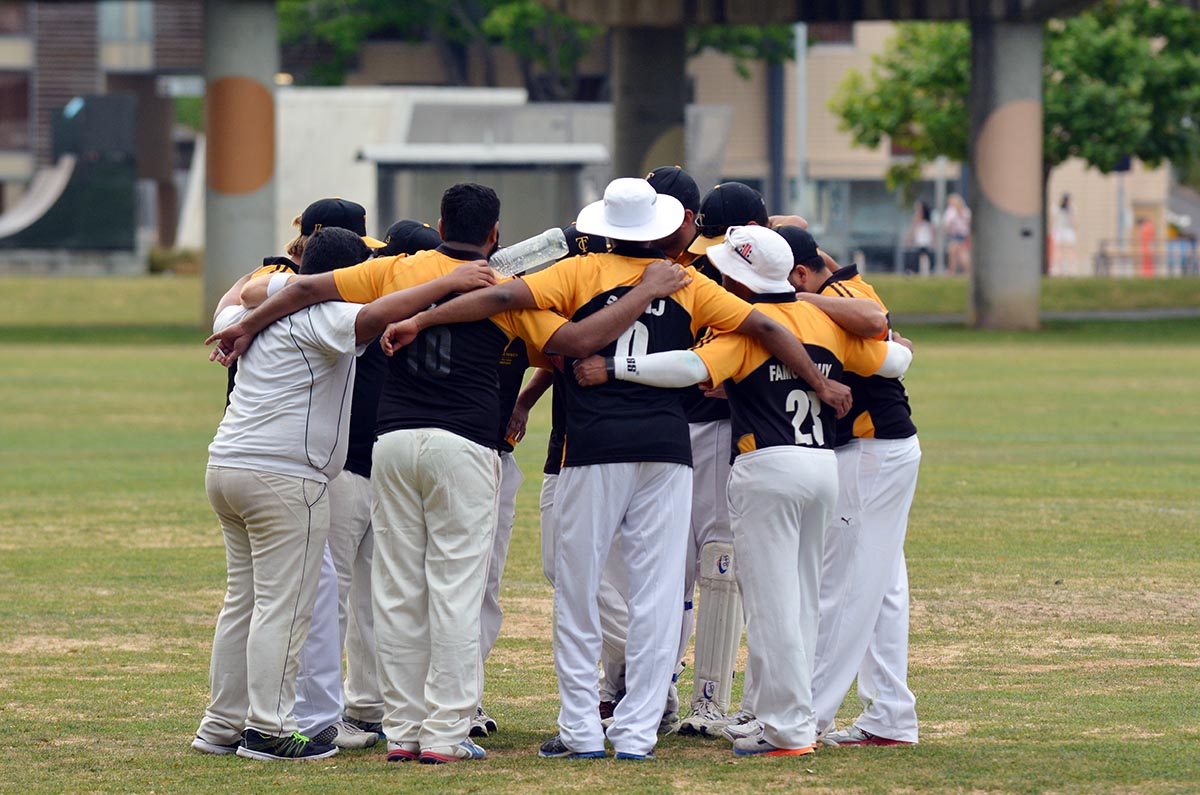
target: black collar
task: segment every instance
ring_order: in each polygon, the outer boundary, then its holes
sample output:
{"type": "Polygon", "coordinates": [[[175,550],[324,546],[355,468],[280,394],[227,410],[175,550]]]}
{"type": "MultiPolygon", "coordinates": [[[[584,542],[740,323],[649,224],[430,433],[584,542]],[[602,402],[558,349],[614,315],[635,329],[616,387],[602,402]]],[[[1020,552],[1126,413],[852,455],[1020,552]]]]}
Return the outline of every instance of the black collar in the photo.
{"type": "Polygon", "coordinates": [[[822,293],[830,285],[835,282],[844,281],[859,276],[856,263],[848,266],[841,267],[833,273],[821,286],[816,293],[822,293]]]}
{"type": "Polygon", "coordinates": [[[797,301],[796,295],[794,291],[783,293],[772,293],[754,294],[748,299],[748,303],[754,304],[759,303],[788,303],[797,301]]]}
{"type": "Polygon", "coordinates": [[[664,252],[655,247],[649,247],[626,241],[613,240],[610,253],[632,258],[647,259],[669,259],[664,252]]]}
{"type": "Polygon", "coordinates": [[[483,254],[475,250],[457,247],[450,243],[445,242],[437,247],[436,251],[457,260],[468,261],[487,259],[483,254]]]}

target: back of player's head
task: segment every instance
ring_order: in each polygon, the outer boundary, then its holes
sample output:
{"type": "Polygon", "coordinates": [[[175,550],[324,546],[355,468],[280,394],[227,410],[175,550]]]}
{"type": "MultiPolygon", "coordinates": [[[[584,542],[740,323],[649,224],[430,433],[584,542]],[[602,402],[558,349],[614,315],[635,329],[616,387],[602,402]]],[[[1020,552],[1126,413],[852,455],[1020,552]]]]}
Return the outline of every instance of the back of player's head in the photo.
{"type": "Polygon", "coordinates": [[[301,263],[300,273],[307,275],[323,273],[357,264],[371,258],[372,252],[360,236],[351,230],[335,227],[324,227],[318,229],[309,236],[306,242],[301,263]]]}
{"type": "Polygon", "coordinates": [[[694,214],[699,211],[700,203],[700,195],[698,187],[694,179],[678,165],[657,167],[647,174],[646,179],[657,193],[672,196],[680,201],[685,210],[692,210],[694,214]]]}
{"type": "Polygon", "coordinates": [[[403,254],[410,255],[425,250],[437,248],[442,242],[440,235],[429,224],[407,219],[395,222],[387,231],[384,238],[384,248],[376,250],[375,257],[392,256],[403,254]]]}
{"type": "Polygon", "coordinates": [[[492,188],[474,183],[460,183],[450,187],[443,193],[440,210],[443,238],[449,242],[456,242],[474,246],[484,246],[493,228],[499,220],[500,200],[492,188]]]}
{"type": "Polygon", "coordinates": [[[811,270],[819,272],[826,270],[827,265],[821,256],[816,241],[808,231],[797,226],[784,225],[779,227],[775,230],[787,241],[792,251],[793,265],[802,265],[811,270]]]}
{"type": "Polygon", "coordinates": [[[715,237],[723,234],[729,227],[754,223],[761,226],[768,226],[768,216],[765,202],[760,193],[744,183],[731,181],[722,183],[716,186],[705,195],[700,205],[700,212],[696,222],[702,236],[715,237]]]}

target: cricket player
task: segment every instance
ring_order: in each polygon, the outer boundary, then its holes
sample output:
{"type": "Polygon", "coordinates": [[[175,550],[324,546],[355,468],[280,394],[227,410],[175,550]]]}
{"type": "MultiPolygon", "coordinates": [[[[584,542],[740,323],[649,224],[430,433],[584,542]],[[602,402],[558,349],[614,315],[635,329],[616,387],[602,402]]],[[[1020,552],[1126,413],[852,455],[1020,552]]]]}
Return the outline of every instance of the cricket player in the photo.
{"type": "MultiPolygon", "coordinates": [[[[735,741],[737,755],[802,755],[812,753],[817,732],[811,698],[812,649],[816,638],[818,589],[823,537],[837,492],[837,470],[832,449],[835,411],[823,404],[810,382],[753,337],[715,332],[693,350],[607,358],[593,357],[575,366],[581,385],[606,384],[610,379],[664,388],[702,383],[714,387],[723,382],[730,401],[734,460],[727,489],[737,564],[736,574],[745,604],[752,692],[747,694],[762,724],[762,733],[735,741]]],[[[798,302],[787,278],[792,268],[791,250],[782,236],[761,226],[730,227],[722,244],[708,249],[709,260],[724,274],[725,287],[782,324],[802,342],[819,369],[830,378],[840,378],[844,368],[867,375],[882,372],[896,376],[906,369],[912,354],[903,346],[850,336],[816,308],[798,302]]]]}
{"type": "MultiPolygon", "coordinates": [[[[854,391],[853,411],[838,422],[835,443],[840,485],[835,513],[826,531],[820,598],[820,615],[813,686],[817,724],[825,745],[838,746],[913,744],[919,739],[914,696],[907,684],[909,601],[907,573],[903,548],[909,511],[915,494],[921,451],[905,388],[899,379],[848,374],[845,381],[854,391]],[[836,713],[856,676],[862,712],[847,728],[834,730],[836,713]]],[[[780,229],[792,245],[797,263],[792,280],[802,298],[823,306],[873,302],[886,314],[886,306],[853,265],[832,271],[807,232],[794,228],[780,229]]],[[[888,325],[879,336],[894,335],[888,325]]]]}

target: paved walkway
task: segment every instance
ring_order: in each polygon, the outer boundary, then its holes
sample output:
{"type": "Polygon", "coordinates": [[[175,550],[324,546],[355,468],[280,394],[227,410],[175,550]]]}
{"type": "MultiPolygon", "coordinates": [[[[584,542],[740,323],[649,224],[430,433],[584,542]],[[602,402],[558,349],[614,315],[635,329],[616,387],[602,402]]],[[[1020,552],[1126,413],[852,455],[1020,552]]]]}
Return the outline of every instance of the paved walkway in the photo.
{"type": "MultiPolygon", "coordinates": [[[[1200,317],[1200,307],[1112,310],[1093,310],[1041,312],[1042,321],[1079,321],[1090,320],[1113,321],[1137,321],[1200,317]]],[[[965,313],[959,314],[897,314],[893,316],[893,323],[899,330],[906,325],[966,325],[967,317],[965,313]]]]}

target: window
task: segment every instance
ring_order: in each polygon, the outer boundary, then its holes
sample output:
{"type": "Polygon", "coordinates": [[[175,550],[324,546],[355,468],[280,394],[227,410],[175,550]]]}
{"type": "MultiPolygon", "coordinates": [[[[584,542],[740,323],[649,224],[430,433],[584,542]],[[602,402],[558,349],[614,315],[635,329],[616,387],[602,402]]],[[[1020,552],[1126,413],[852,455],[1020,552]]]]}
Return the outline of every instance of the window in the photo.
{"type": "Polygon", "coordinates": [[[0,5],[0,35],[23,34],[28,32],[26,10],[25,3],[5,3],[0,5]]]}
{"type": "Polygon", "coordinates": [[[0,72],[0,149],[26,149],[29,144],[29,76],[24,73],[11,73],[0,72]]]}
{"type": "Polygon", "coordinates": [[[123,42],[148,42],[152,40],[154,31],[153,4],[150,0],[122,0],[98,3],[99,34],[101,41],[118,43],[123,42]]]}

